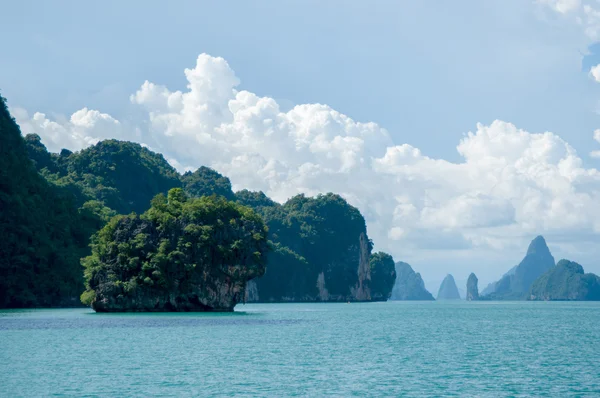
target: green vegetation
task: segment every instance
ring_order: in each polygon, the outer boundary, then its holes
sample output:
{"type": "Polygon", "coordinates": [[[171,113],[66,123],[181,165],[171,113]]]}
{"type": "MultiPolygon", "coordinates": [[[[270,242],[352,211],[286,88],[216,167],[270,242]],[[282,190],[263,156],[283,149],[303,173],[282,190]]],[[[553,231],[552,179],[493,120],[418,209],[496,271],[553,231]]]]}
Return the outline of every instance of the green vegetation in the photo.
{"type": "Polygon", "coordinates": [[[61,155],[49,154],[37,135],[27,135],[26,140],[28,151],[38,169],[47,179],[55,184],[66,188],[75,195],[78,206],[89,200],[97,200],[120,214],[127,214],[131,212],[141,213],[147,209],[152,198],[159,193],[166,193],[169,189],[182,186],[179,174],[163,157],[135,143],[112,140],[106,140],[79,152],[62,151],[61,155]]]}
{"type": "MultiPolygon", "coordinates": [[[[9,114],[4,98],[0,98],[0,307],[71,306],[80,304],[77,298],[83,288],[81,267],[78,260],[88,253],[88,236],[100,221],[94,209],[88,207],[79,210],[68,190],[48,184],[37,172],[29,157],[27,148],[18,126],[9,114]]],[[[43,153],[35,162],[44,162],[43,153]]]]}
{"type": "Polygon", "coordinates": [[[250,205],[262,215],[269,228],[269,238],[276,246],[274,253],[269,257],[267,275],[257,281],[259,301],[343,301],[370,300],[369,282],[370,276],[369,259],[373,244],[367,238],[365,221],[359,211],[339,196],[331,193],[311,198],[301,194],[292,198],[282,205],[276,204],[261,193],[242,191],[236,194],[238,202],[250,205]],[[282,291],[280,283],[289,283],[294,289],[282,291]],[[317,283],[321,277],[322,282],[317,283]]]}
{"type": "Polygon", "coordinates": [[[370,267],[371,284],[370,282],[371,298],[374,300],[384,301],[390,298],[396,279],[396,273],[394,261],[391,255],[382,252],[378,252],[371,255],[369,263],[370,267]]]}
{"type": "Polygon", "coordinates": [[[529,300],[600,300],[600,277],[594,274],[589,273],[585,274],[582,265],[564,259],[559,261],[557,265],[553,267],[541,276],[534,282],[528,295],[529,300]]]}
{"type": "Polygon", "coordinates": [[[135,214],[114,217],[93,239],[92,254],[83,260],[87,290],[82,296],[82,300],[98,311],[230,311],[243,297],[247,280],[264,274],[268,247],[266,226],[258,215],[248,208],[215,196],[189,199],[181,188],[170,189],[167,197],[160,194],[153,199],[151,208],[140,216],[135,214]]]}
{"type": "MultiPolygon", "coordinates": [[[[255,210],[269,227],[268,237],[272,250],[261,254],[261,261],[269,263],[265,276],[254,281],[261,301],[345,301],[380,300],[388,298],[394,276],[391,257],[380,253],[371,257],[372,243],[368,238],[364,219],[359,211],[339,196],[331,193],[313,198],[297,195],[282,205],[273,201],[262,192],[240,191],[234,194],[228,178],[207,167],[180,175],[163,157],[138,144],[108,139],[76,153],[63,149],[59,154],[49,153],[38,135],[30,134],[23,138],[2,101],[2,197],[1,231],[3,240],[0,244],[1,290],[0,307],[77,305],[77,298],[84,289],[83,272],[79,259],[90,254],[90,237],[102,229],[94,239],[94,254],[86,259],[88,288],[81,298],[86,302],[118,307],[112,293],[125,290],[146,298],[151,292],[144,283],[156,290],[163,279],[154,280],[156,269],[149,270],[143,263],[153,264],[161,256],[180,251],[176,242],[170,242],[164,254],[158,246],[140,253],[130,247],[118,246],[112,266],[123,266],[125,259],[131,262],[131,274],[115,274],[106,270],[96,273],[92,271],[102,264],[101,248],[112,247],[108,242],[114,238],[123,244],[134,245],[127,226],[132,225],[159,233],[161,226],[149,223],[149,217],[157,212],[161,195],[154,199],[152,210],[148,210],[153,197],[179,187],[186,209],[192,201],[187,197],[198,197],[205,203],[219,203],[215,212],[225,212],[228,205],[243,210],[245,205],[255,210]],[[140,287],[132,290],[132,277],[140,287]],[[145,267],[139,280],[138,266],[145,267]],[[109,238],[109,230],[117,234],[109,238]]],[[[148,242],[160,244],[153,234],[148,242]]],[[[210,254],[218,258],[219,248],[210,254]]]]}
{"type": "Polygon", "coordinates": [[[232,190],[230,179],[213,170],[204,166],[202,166],[194,172],[186,172],[181,178],[184,190],[190,195],[195,197],[216,195],[221,196],[229,200],[233,200],[235,196],[232,190]]]}
{"type": "Polygon", "coordinates": [[[426,290],[425,286],[420,274],[415,272],[409,264],[404,262],[399,262],[395,264],[396,274],[397,274],[395,284],[392,291],[391,300],[434,300],[434,298],[430,292],[426,290]]]}

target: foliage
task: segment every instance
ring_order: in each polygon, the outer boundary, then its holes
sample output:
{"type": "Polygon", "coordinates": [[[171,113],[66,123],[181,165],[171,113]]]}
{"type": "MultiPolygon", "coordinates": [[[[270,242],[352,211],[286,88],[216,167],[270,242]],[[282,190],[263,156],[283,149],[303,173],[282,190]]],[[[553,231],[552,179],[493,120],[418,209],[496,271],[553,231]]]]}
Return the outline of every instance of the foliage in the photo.
{"type": "Polygon", "coordinates": [[[189,198],[181,188],[170,189],[167,197],[159,193],[153,200],[151,208],[142,215],[116,216],[94,237],[91,255],[82,261],[85,268],[86,291],[81,300],[90,304],[98,311],[136,310],[141,311],[190,310],[230,310],[242,296],[247,280],[264,274],[267,249],[267,229],[260,217],[250,209],[216,196],[196,198],[189,198]],[[229,286],[230,297],[222,297],[222,285],[229,286]]]}
{"type": "Polygon", "coordinates": [[[396,279],[396,273],[394,261],[391,255],[382,252],[378,252],[371,255],[369,262],[371,277],[370,289],[371,291],[371,296],[373,300],[386,300],[390,298],[396,279]]]}
{"type": "MultiPolygon", "coordinates": [[[[87,253],[89,232],[98,221],[93,212],[78,211],[71,194],[65,189],[48,184],[37,172],[28,154],[28,149],[17,125],[9,114],[4,98],[0,98],[0,308],[11,307],[69,306],[78,304],[77,298],[83,287],[79,258],[87,253]]],[[[30,136],[32,148],[37,148],[34,154],[37,163],[47,168],[53,165],[39,148],[39,139],[30,136]]]]}
{"type": "Polygon", "coordinates": [[[574,262],[562,259],[558,264],[539,277],[533,284],[529,293],[528,298],[532,300],[600,300],[600,277],[591,273],[585,274],[582,266],[574,262]]]}
{"type": "Polygon", "coordinates": [[[308,272],[310,268],[306,260],[288,248],[278,243],[272,244],[272,251],[267,254],[267,268],[264,276],[256,279],[257,286],[260,296],[261,301],[273,302],[288,301],[309,301],[318,294],[316,286],[316,280],[312,279],[314,273],[308,272]]]}
{"type": "Polygon", "coordinates": [[[208,167],[202,166],[194,172],[185,172],[181,178],[184,190],[190,195],[197,197],[215,195],[222,196],[229,200],[233,200],[235,196],[233,193],[230,180],[214,170],[208,167]]]}
{"type": "Polygon", "coordinates": [[[179,175],[173,167],[169,165],[162,155],[153,152],[136,143],[113,140],[106,140],[76,153],[63,150],[60,155],[49,154],[37,136],[29,134],[26,138],[28,151],[40,172],[50,181],[57,185],[64,187],[75,196],[76,204],[81,205],[90,200],[96,200],[120,214],[135,212],[140,213],[146,210],[151,199],[158,193],[165,193],[171,188],[181,186],[179,175]]]}
{"type": "MultiPolygon", "coordinates": [[[[287,253],[291,252],[295,255],[278,255],[276,251],[270,258],[268,264],[270,279],[274,284],[287,278],[291,280],[290,284],[296,287],[294,295],[288,294],[285,301],[316,300],[315,284],[320,273],[324,274],[325,285],[331,299],[344,301],[353,299],[352,289],[358,284],[358,271],[361,249],[366,252],[367,263],[373,245],[369,240],[366,248],[360,248],[360,234],[366,235],[366,227],[364,219],[358,209],[348,204],[341,196],[330,193],[312,198],[307,197],[303,194],[295,196],[282,205],[275,204],[262,193],[253,193],[246,190],[236,193],[237,201],[253,206],[263,217],[269,228],[269,238],[287,253]],[[304,271],[291,274],[287,271],[304,267],[304,271]],[[303,258],[305,262],[299,263],[297,258],[303,258]]],[[[284,297],[273,294],[278,288],[258,279],[258,289],[261,300],[265,297],[284,297]]]]}
{"type": "Polygon", "coordinates": [[[276,207],[280,205],[269,198],[261,191],[250,191],[245,189],[235,193],[236,202],[262,211],[266,207],[276,207]]]}

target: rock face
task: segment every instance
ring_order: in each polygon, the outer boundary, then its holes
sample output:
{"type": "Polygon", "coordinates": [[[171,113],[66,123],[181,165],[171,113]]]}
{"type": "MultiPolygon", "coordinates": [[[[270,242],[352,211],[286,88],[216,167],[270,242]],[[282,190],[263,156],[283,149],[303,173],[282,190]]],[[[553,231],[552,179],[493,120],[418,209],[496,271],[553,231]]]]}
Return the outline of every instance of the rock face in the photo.
{"type": "Polygon", "coordinates": [[[434,300],[434,298],[430,292],[426,290],[425,286],[420,274],[415,272],[409,264],[404,262],[396,262],[396,281],[392,291],[391,300],[434,300]]]}
{"type": "Polygon", "coordinates": [[[596,301],[600,300],[600,277],[591,273],[584,273],[583,267],[577,263],[566,260],[560,260],[558,264],[539,277],[533,284],[528,296],[528,300],[567,300],[590,301],[596,301]]]}
{"type": "Polygon", "coordinates": [[[181,189],[171,189],[167,200],[162,194],[155,198],[150,209],[142,215],[117,216],[98,232],[92,246],[92,255],[83,260],[87,289],[81,300],[99,312],[212,311],[232,311],[235,305],[245,298],[247,281],[265,274],[265,255],[268,248],[266,227],[260,217],[247,208],[217,197],[204,197],[197,199],[188,199],[181,189]]]}
{"type": "Polygon", "coordinates": [[[358,301],[366,301],[371,300],[370,286],[369,288],[371,278],[369,261],[371,253],[371,249],[365,233],[361,233],[359,239],[359,260],[357,274],[357,281],[354,289],[351,289],[353,297],[358,301]]]}
{"type": "Polygon", "coordinates": [[[466,298],[468,301],[479,300],[478,281],[478,279],[474,273],[471,273],[468,278],[467,283],[467,289],[466,298]]]}
{"type": "Polygon", "coordinates": [[[549,250],[543,237],[538,235],[530,244],[525,257],[515,268],[513,273],[508,273],[495,284],[495,288],[493,293],[489,294],[488,298],[496,300],[506,300],[525,299],[534,281],[555,265],[555,261],[549,250]]]}
{"type": "Polygon", "coordinates": [[[448,274],[444,279],[441,284],[437,296],[437,300],[460,300],[460,295],[454,279],[452,275],[448,274]]]}

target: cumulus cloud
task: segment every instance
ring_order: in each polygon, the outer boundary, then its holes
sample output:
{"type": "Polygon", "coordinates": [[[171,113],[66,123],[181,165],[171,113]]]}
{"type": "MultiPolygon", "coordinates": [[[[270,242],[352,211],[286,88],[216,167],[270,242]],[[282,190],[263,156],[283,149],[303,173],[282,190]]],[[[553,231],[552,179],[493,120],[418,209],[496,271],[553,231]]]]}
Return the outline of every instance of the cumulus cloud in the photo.
{"type": "Polygon", "coordinates": [[[583,28],[583,30],[588,37],[594,40],[600,39],[600,2],[593,0],[534,0],[535,3],[555,12],[564,17],[569,18],[583,28]]]}
{"type": "Polygon", "coordinates": [[[414,249],[462,250],[468,248],[502,249],[513,244],[515,238],[543,233],[557,238],[574,233],[588,240],[597,240],[600,229],[600,173],[596,169],[584,167],[575,150],[558,136],[550,132],[530,133],[504,121],[495,121],[489,125],[478,124],[473,132],[468,132],[456,146],[462,160],[455,163],[426,156],[419,149],[406,144],[395,144],[386,130],[374,123],[358,122],[324,104],[302,104],[284,113],[276,100],[239,89],[240,81],[224,59],[201,54],[194,68],[184,70],[188,84],[186,91],[172,91],[167,87],[147,81],[130,97],[131,102],[144,109],[144,119],[130,126],[100,112],[83,108],[64,120],[52,120],[39,112],[30,117],[23,109],[13,112],[24,133],[38,133],[50,150],[56,151],[63,147],[76,150],[108,137],[137,141],[162,154],[181,171],[207,164],[230,177],[235,189],[262,190],[276,200],[283,201],[298,193],[315,194],[336,191],[361,210],[367,220],[369,231],[378,248],[400,255],[414,249]]]}
{"type": "Polygon", "coordinates": [[[600,83],[600,64],[597,65],[590,68],[590,75],[595,81],[600,83]]]}

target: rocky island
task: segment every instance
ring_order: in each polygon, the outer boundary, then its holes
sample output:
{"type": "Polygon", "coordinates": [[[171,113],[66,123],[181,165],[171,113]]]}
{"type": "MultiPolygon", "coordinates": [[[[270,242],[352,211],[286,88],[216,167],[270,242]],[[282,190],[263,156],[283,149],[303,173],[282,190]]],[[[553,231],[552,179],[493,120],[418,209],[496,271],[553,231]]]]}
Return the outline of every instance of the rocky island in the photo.
{"type": "Polygon", "coordinates": [[[469,301],[479,300],[478,281],[478,279],[474,273],[471,273],[468,278],[467,282],[467,286],[466,299],[469,301]]]}
{"type": "Polygon", "coordinates": [[[591,273],[584,273],[583,267],[577,263],[562,259],[556,265],[545,273],[534,282],[529,293],[528,300],[564,301],[596,301],[600,300],[600,277],[591,273]]]}
{"type": "Polygon", "coordinates": [[[526,298],[530,288],[535,280],[555,265],[555,261],[546,243],[545,239],[541,236],[537,236],[530,244],[526,254],[522,261],[512,270],[508,272],[497,282],[493,286],[493,290],[485,298],[493,300],[522,300],[526,298]]]}
{"type": "Polygon", "coordinates": [[[391,300],[435,300],[431,293],[426,290],[425,286],[420,274],[415,272],[409,264],[404,262],[398,262],[395,264],[396,270],[396,281],[391,294],[391,300]]]}
{"type": "Polygon", "coordinates": [[[180,187],[169,190],[167,197],[161,194],[153,199],[151,208],[140,216],[135,214],[114,217],[94,238],[91,255],[82,260],[85,270],[86,290],[82,295],[82,301],[98,312],[147,311],[232,311],[237,302],[243,301],[247,281],[264,274],[268,247],[267,240],[267,229],[260,217],[248,208],[215,196],[196,198],[189,198],[180,187]]]}
{"type": "Polygon", "coordinates": [[[437,300],[457,300],[461,298],[453,276],[449,273],[444,279],[441,284],[437,296],[437,300]]]}

